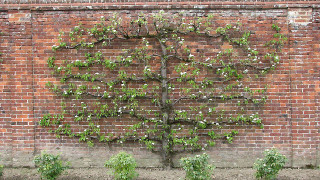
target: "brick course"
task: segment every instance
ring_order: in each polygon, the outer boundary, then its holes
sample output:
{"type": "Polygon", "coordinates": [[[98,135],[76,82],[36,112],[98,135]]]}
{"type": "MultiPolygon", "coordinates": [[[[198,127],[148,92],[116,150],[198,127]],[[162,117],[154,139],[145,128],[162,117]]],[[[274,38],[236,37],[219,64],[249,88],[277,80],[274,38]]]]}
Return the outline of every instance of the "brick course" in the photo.
{"type": "MultiPolygon", "coordinates": [[[[0,52],[3,52],[1,65],[0,84],[0,156],[5,165],[14,166],[32,166],[33,156],[43,150],[55,152],[62,152],[64,157],[68,158],[74,166],[83,167],[102,165],[109,156],[122,149],[133,152],[141,166],[160,166],[160,157],[136,145],[128,144],[124,146],[109,146],[105,144],[99,144],[93,148],[88,148],[86,144],[79,143],[77,139],[67,138],[57,139],[45,129],[38,126],[37,123],[43,114],[57,110],[61,100],[48,90],[45,86],[46,81],[57,81],[47,66],[47,58],[52,55],[51,47],[57,44],[60,30],[69,30],[80,22],[91,24],[102,14],[111,14],[115,11],[136,14],[141,11],[147,14],[154,10],[165,9],[169,12],[174,12],[184,10],[188,13],[197,12],[211,12],[215,14],[218,22],[223,23],[235,22],[239,20],[255,32],[255,36],[264,36],[271,24],[276,23],[280,25],[283,33],[288,36],[288,41],[283,50],[281,62],[277,69],[269,74],[266,79],[270,85],[268,92],[268,100],[263,110],[264,129],[239,129],[240,135],[236,137],[233,144],[219,144],[208,152],[218,167],[250,167],[255,159],[260,156],[265,148],[278,147],[290,160],[287,165],[293,167],[302,167],[310,164],[319,166],[320,122],[320,91],[319,77],[320,43],[320,3],[313,1],[303,1],[263,2],[257,1],[225,2],[216,1],[186,2],[173,1],[167,2],[140,2],[120,1],[116,3],[105,1],[79,1],[75,0],[70,3],[61,0],[53,1],[31,1],[10,1],[0,0],[0,25],[2,34],[0,38],[0,52]]],[[[184,155],[179,154],[176,159],[184,155]]]]}

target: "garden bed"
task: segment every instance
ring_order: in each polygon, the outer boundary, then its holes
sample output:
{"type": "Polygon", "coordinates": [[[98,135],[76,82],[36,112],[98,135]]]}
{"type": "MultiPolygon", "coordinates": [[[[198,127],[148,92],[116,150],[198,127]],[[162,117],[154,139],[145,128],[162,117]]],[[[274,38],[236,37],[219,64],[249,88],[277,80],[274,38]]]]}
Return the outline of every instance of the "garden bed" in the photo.
{"type": "MultiPolygon", "coordinates": [[[[108,176],[106,168],[79,168],[75,169],[71,169],[67,170],[65,174],[58,178],[58,180],[87,180],[85,179],[104,180],[108,179],[112,180],[112,176],[108,176]]],[[[138,180],[182,180],[185,174],[183,170],[179,169],[168,170],[156,169],[143,169],[139,168],[138,170],[139,176],[138,180]]],[[[254,170],[250,168],[236,168],[228,169],[216,168],[214,171],[214,180],[227,180],[231,179],[246,180],[254,179],[254,170]]],[[[320,169],[288,169],[281,170],[278,177],[278,180],[318,180],[320,177],[320,169]]],[[[3,176],[1,179],[8,180],[35,180],[40,179],[36,169],[22,168],[5,168],[3,176]]]]}

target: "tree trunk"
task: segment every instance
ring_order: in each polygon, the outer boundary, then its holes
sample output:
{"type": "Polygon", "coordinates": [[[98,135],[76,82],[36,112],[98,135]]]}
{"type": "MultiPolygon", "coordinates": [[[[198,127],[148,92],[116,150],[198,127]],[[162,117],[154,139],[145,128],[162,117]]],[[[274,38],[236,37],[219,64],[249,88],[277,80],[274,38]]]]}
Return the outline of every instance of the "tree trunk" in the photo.
{"type": "Polygon", "coordinates": [[[161,105],[161,111],[164,131],[162,137],[162,150],[161,154],[164,168],[169,169],[172,167],[171,151],[172,151],[172,140],[169,135],[171,130],[170,126],[168,122],[170,110],[169,104],[168,100],[169,100],[168,94],[168,90],[167,69],[167,53],[165,45],[161,42],[161,38],[159,40],[161,47],[162,52],[161,63],[161,78],[162,76],[161,89],[162,92],[161,97],[161,105]]]}

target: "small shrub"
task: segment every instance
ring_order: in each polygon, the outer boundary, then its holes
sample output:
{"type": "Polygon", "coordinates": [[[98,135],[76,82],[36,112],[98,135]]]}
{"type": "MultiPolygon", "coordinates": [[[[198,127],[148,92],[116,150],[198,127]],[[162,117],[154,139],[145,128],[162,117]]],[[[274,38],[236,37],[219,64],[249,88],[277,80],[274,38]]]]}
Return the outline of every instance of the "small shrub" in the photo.
{"type": "Polygon", "coordinates": [[[193,157],[183,158],[182,157],[180,161],[182,166],[186,173],[186,179],[191,180],[207,180],[211,179],[212,172],[215,166],[209,165],[208,161],[209,157],[206,153],[201,154],[203,155],[197,155],[193,157]]]}
{"type": "Polygon", "coordinates": [[[58,176],[62,174],[63,171],[69,168],[69,166],[64,164],[60,158],[60,156],[59,155],[55,155],[44,153],[40,155],[35,157],[34,161],[36,166],[39,173],[41,173],[41,177],[48,180],[55,180],[58,176]]]}
{"type": "Polygon", "coordinates": [[[3,167],[5,166],[1,165],[0,166],[0,178],[3,174],[3,167]]]}
{"type": "Polygon", "coordinates": [[[265,179],[267,180],[274,179],[277,177],[278,173],[284,166],[287,159],[284,155],[280,154],[277,149],[273,149],[264,151],[264,152],[265,157],[262,159],[257,159],[257,160],[254,164],[254,169],[256,169],[257,170],[255,175],[257,179],[265,179]]]}
{"type": "Polygon", "coordinates": [[[0,178],[3,174],[3,170],[4,166],[2,165],[0,165],[0,178]]]}
{"type": "Polygon", "coordinates": [[[117,180],[130,180],[135,178],[138,177],[138,173],[135,170],[136,166],[136,162],[132,155],[129,154],[125,152],[121,152],[113,156],[105,163],[105,167],[112,169],[111,173],[115,176],[113,177],[117,180]]]}

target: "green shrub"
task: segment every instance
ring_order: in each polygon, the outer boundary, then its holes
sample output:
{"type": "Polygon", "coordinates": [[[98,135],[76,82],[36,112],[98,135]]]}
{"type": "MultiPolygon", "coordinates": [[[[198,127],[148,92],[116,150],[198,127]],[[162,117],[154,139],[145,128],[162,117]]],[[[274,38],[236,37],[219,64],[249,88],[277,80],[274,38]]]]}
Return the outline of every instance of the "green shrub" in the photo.
{"type": "Polygon", "coordinates": [[[135,178],[138,177],[138,173],[135,170],[136,166],[136,162],[132,155],[129,154],[125,152],[121,152],[116,155],[112,156],[105,164],[105,167],[112,169],[111,173],[115,176],[113,177],[117,180],[130,180],[135,178]]]}
{"type": "Polygon", "coordinates": [[[267,180],[274,179],[277,177],[278,173],[284,166],[287,159],[284,155],[280,154],[277,149],[273,149],[264,151],[264,152],[265,157],[262,159],[257,159],[257,160],[254,164],[254,169],[256,169],[256,173],[255,175],[257,179],[265,179],[267,180]]]}
{"type": "Polygon", "coordinates": [[[0,178],[3,174],[3,167],[5,166],[1,165],[0,166],[0,178]]]}
{"type": "Polygon", "coordinates": [[[2,165],[0,165],[0,178],[3,174],[3,170],[4,166],[2,165]]]}
{"type": "Polygon", "coordinates": [[[36,166],[39,173],[41,173],[41,177],[48,180],[55,180],[58,176],[62,174],[63,171],[69,168],[69,166],[64,164],[60,158],[60,156],[59,155],[55,155],[44,153],[40,155],[35,157],[34,160],[36,166]]]}
{"type": "Polygon", "coordinates": [[[209,165],[208,161],[209,157],[206,153],[201,154],[203,155],[197,155],[193,157],[183,158],[182,157],[180,161],[183,168],[186,172],[186,179],[191,180],[207,180],[211,179],[212,172],[215,166],[209,165]]]}

